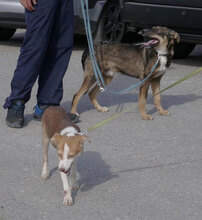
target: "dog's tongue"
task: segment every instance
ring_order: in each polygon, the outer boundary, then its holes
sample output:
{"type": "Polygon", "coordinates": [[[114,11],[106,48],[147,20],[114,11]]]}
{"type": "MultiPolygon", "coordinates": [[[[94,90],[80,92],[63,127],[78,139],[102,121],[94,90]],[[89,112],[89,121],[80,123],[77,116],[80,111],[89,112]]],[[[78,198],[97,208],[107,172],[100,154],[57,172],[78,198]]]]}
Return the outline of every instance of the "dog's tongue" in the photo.
{"type": "Polygon", "coordinates": [[[154,45],[156,45],[158,42],[158,40],[154,39],[150,40],[149,41],[144,43],[144,46],[148,47],[154,45]]]}

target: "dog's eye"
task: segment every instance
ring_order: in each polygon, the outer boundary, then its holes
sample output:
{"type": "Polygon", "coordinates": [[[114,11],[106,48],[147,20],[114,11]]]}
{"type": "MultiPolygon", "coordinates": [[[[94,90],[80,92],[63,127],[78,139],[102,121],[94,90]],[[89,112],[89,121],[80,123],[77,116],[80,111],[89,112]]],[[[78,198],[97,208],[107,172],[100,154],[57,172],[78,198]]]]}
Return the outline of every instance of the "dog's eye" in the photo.
{"type": "Polygon", "coordinates": [[[72,159],[74,156],[75,155],[68,155],[68,159],[72,159]]]}
{"type": "Polygon", "coordinates": [[[58,153],[59,157],[59,158],[63,158],[63,154],[62,153],[58,153]]]}

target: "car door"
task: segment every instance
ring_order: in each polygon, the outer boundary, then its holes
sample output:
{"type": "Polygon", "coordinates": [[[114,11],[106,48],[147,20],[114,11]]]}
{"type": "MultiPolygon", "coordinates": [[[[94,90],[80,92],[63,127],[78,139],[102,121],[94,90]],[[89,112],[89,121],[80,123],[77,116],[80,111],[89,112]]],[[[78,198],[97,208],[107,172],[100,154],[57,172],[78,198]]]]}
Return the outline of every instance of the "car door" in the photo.
{"type": "Polygon", "coordinates": [[[125,21],[132,21],[136,23],[136,25],[143,26],[161,25],[173,28],[178,31],[183,33],[202,34],[202,1],[200,0],[142,0],[124,0],[125,6],[124,13],[124,17],[125,21]]]}

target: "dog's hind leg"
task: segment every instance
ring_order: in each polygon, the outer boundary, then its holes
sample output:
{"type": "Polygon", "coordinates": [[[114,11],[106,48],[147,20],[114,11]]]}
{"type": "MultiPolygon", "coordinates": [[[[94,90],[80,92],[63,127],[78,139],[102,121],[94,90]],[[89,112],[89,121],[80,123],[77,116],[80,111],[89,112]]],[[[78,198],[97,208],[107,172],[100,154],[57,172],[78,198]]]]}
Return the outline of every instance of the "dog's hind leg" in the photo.
{"type": "Polygon", "coordinates": [[[154,103],[156,107],[159,114],[163,116],[169,115],[169,112],[166,110],[164,110],[161,104],[161,95],[157,93],[161,92],[160,91],[160,83],[161,77],[154,79],[151,81],[151,85],[154,97],[154,103]],[[156,94],[158,95],[155,95],[156,94]]]}
{"type": "MultiPolygon", "coordinates": [[[[102,112],[106,112],[110,110],[106,107],[103,107],[99,104],[97,100],[97,96],[99,92],[99,88],[97,84],[93,87],[93,88],[89,94],[89,98],[90,98],[92,104],[93,104],[97,111],[102,112]]],[[[104,81],[106,85],[110,83],[113,78],[114,77],[110,77],[104,76],[103,75],[104,81]]]]}
{"type": "Polygon", "coordinates": [[[42,143],[44,156],[43,157],[43,165],[41,177],[44,179],[48,179],[50,176],[50,174],[48,170],[48,154],[49,142],[50,142],[49,138],[43,135],[42,143]]]}
{"type": "Polygon", "coordinates": [[[138,105],[139,109],[142,119],[147,120],[152,120],[153,118],[152,116],[147,114],[145,108],[147,100],[146,101],[147,97],[148,91],[150,83],[151,82],[146,82],[140,87],[139,96],[139,100],[138,105]]]}
{"type": "Polygon", "coordinates": [[[92,76],[86,76],[85,75],[84,80],[79,90],[74,96],[72,101],[72,105],[70,113],[71,112],[73,114],[78,114],[77,111],[77,107],[78,103],[81,98],[90,88],[95,82],[95,78],[94,76],[90,77],[92,76]]]}

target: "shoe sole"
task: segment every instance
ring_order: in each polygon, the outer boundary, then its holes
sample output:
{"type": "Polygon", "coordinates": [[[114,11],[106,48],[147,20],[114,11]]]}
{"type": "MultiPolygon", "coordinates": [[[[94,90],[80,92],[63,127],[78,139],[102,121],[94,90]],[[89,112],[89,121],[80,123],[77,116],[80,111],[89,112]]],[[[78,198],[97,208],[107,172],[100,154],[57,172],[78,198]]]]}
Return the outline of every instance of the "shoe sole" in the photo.
{"type": "Polygon", "coordinates": [[[7,126],[11,127],[12,128],[22,128],[23,127],[23,123],[22,125],[19,125],[17,122],[11,123],[7,121],[6,122],[7,126]]]}

